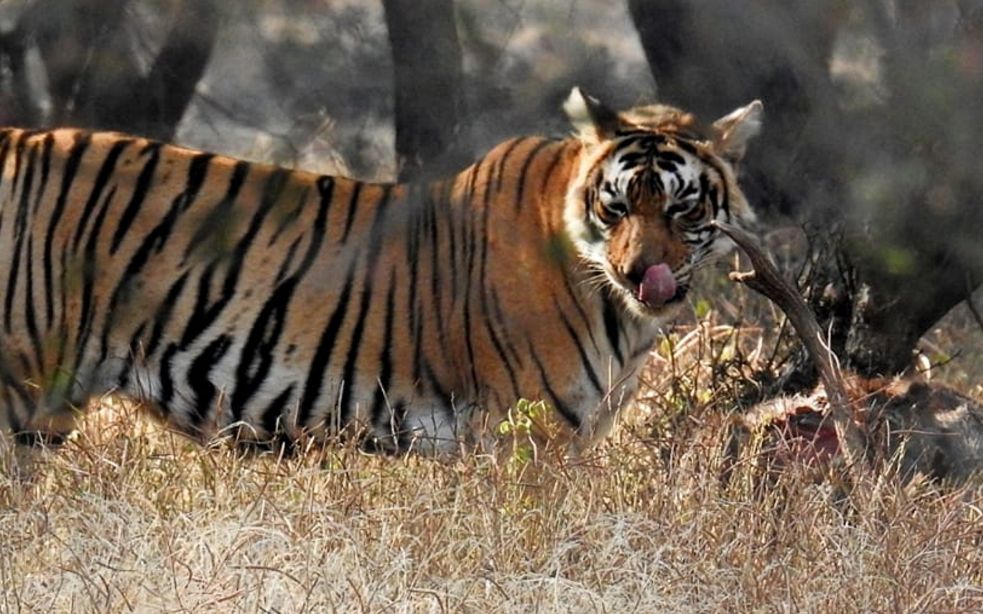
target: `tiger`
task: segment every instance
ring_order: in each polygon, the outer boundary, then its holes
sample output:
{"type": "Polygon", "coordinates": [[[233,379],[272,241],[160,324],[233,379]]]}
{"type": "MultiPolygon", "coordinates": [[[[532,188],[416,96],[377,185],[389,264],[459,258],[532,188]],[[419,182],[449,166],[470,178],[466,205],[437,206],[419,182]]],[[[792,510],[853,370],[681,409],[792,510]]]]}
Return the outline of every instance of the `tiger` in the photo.
{"type": "Polygon", "coordinates": [[[640,106],[618,113],[575,87],[563,106],[574,128],[567,138],[528,136],[508,140],[453,177],[413,183],[371,183],[231,158],[123,134],[68,129],[0,130],[0,428],[17,443],[59,443],[72,433],[90,400],[110,393],[133,399],[182,433],[204,442],[226,434],[245,442],[320,440],[350,433],[384,451],[442,453],[480,444],[520,399],[543,401],[570,451],[583,451],[605,437],[639,386],[639,373],[664,323],[685,301],[695,270],[733,247],[714,221],[749,226],[755,217],[737,182],[738,165],[761,124],[762,104],[755,100],[703,128],[690,113],[665,105],[640,106]]]}

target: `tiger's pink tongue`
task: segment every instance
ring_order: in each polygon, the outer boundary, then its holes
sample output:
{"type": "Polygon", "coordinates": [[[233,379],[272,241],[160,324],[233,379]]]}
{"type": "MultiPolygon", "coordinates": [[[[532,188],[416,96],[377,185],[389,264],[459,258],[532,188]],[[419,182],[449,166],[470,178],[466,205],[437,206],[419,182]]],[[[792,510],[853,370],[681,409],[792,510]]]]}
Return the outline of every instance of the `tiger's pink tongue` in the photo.
{"type": "Polygon", "coordinates": [[[676,294],[677,286],[673,273],[667,264],[662,263],[648,267],[638,288],[637,296],[640,301],[653,308],[660,307],[669,301],[676,294]]]}

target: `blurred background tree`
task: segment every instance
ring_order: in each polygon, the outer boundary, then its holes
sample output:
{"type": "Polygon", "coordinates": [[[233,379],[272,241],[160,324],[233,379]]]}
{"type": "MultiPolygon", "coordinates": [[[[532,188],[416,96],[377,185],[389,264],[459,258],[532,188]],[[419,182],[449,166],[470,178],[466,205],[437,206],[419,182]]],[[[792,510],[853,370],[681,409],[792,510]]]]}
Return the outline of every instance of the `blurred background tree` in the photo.
{"type": "MultiPolygon", "coordinates": [[[[983,278],[983,213],[977,203],[983,193],[979,137],[983,132],[983,115],[971,102],[983,96],[983,53],[979,2],[752,0],[720,2],[669,0],[628,0],[662,96],[710,117],[754,96],[764,99],[768,121],[746,169],[748,192],[758,209],[774,215],[790,216],[805,224],[811,240],[822,245],[809,279],[812,303],[829,325],[833,349],[854,368],[866,374],[895,374],[909,367],[917,340],[954,306],[967,298],[983,278]]],[[[797,381],[810,372],[801,360],[790,373],[797,381]]]]}
{"type": "Polygon", "coordinates": [[[395,114],[395,146],[399,169],[399,181],[414,179],[425,169],[429,175],[441,175],[453,172],[460,162],[447,155],[453,149],[455,134],[462,120],[462,80],[461,47],[458,39],[452,0],[383,0],[389,40],[394,62],[395,114]],[[450,165],[442,164],[447,159],[450,165]]]}
{"type": "MultiPolygon", "coordinates": [[[[568,130],[558,106],[571,87],[578,84],[619,108],[657,98],[686,108],[709,120],[757,97],[765,101],[766,123],[742,170],[749,195],[767,224],[802,224],[814,250],[801,282],[829,331],[834,351],[863,373],[897,373],[911,366],[913,349],[924,332],[983,281],[983,212],[976,202],[983,193],[980,98],[983,93],[983,0],[627,0],[623,3],[492,0],[240,0],[234,4],[210,0],[6,0],[0,4],[0,123],[40,126],[67,124],[128,131],[248,158],[378,180],[438,175],[463,166],[506,137],[521,133],[563,134],[568,130]]],[[[792,363],[782,383],[805,385],[812,379],[805,357],[792,363]]]]}
{"type": "Polygon", "coordinates": [[[140,40],[128,23],[133,1],[65,0],[57,2],[20,3],[22,12],[0,38],[0,50],[6,66],[11,87],[9,97],[15,106],[12,119],[28,124],[80,125],[138,133],[164,140],[172,139],[176,126],[183,116],[212,53],[219,23],[217,4],[212,2],[178,1],[153,4],[165,33],[162,39],[154,41],[140,40]],[[47,86],[44,92],[32,87],[28,54],[32,50],[39,56],[43,75],[47,86]],[[143,46],[144,54],[133,53],[136,45],[143,46]]]}

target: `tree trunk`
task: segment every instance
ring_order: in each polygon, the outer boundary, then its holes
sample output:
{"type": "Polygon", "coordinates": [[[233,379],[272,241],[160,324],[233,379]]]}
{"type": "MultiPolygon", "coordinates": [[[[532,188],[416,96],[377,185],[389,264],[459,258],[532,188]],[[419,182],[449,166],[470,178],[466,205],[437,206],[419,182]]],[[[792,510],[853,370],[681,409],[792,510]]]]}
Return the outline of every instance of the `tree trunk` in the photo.
{"type": "Polygon", "coordinates": [[[71,0],[53,12],[49,3],[39,2],[27,18],[26,29],[34,34],[46,69],[52,106],[51,123],[129,132],[164,140],[170,139],[189,104],[196,85],[203,75],[216,40],[220,19],[217,2],[213,0],[177,0],[174,4],[174,21],[167,38],[148,71],[142,71],[130,46],[124,21],[129,1],[71,0]]]}
{"type": "MultiPolygon", "coordinates": [[[[980,134],[983,126],[970,101],[980,97],[979,9],[974,0],[963,0],[962,39],[937,41],[922,27],[913,28],[904,16],[888,20],[879,3],[868,3],[868,26],[888,51],[879,70],[880,89],[874,102],[849,97],[844,79],[834,83],[830,70],[835,37],[847,18],[830,3],[801,0],[736,1],[697,7],[683,0],[629,0],[629,7],[663,99],[712,118],[753,98],[764,99],[765,129],[750,151],[741,177],[753,206],[768,217],[787,214],[803,222],[813,234],[811,241],[828,245],[827,259],[817,262],[810,281],[811,303],[830,332],[834,350],[852,369],[866,375],[899,373],[910,367],[916,341],[983,279],[983,252],[978,243],[983,217],[977,204],[983,194],[976,142],[968,134],[980,134]],[[926,43],[951,45],[953,53],[930,52],[926,43]]],[[[805,356],[786,378],[800,386],[812,385],[811,368],[805,356]]]]}
{"type": "Polygon", "coordinates": [[[461,49],[457,33],[452,0],[383,0],[395,71],[395,107],[396,151],[400,166],[399,179],[405,181],[418,178],[423,174],[441,174],[457,162],[453,153],[455,133],[462,116],[462,84],[461,49]]]}
{"type": "Polygon", "coordinates": [[[18,27],[8,31],[0,32],[0,125],[37,125],[40,118],[40,108],[31,95],[31,87],[27,72],[27,40],[22,29],[18,27]]]}
{"type": "Polygon", "coordinates": [[[143,122],[146,128],[140,132],[161,140],[170,140],[191,101],[196,86],[204,74],[213,50],[220,23],[220,16],[216,1],[182,0],[173,25],[166,41],[145,78],[141,89],[143,93],[142,117],[133,120],[143,122]]]}

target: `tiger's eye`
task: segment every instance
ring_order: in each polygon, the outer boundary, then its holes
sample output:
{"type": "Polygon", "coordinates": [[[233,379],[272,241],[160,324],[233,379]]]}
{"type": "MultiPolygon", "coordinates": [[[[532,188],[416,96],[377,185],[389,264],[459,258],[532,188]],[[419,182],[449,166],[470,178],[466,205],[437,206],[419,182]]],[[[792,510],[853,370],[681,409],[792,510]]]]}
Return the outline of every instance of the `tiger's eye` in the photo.
{"type": "Polygon", "coordinates": [[[598,211],[598,215],[602,222],[610,225],[615,223],[627,216],[629,212],[627,203],[622,200],[613,200],[606,203],[601,202],[598,211]]]}
{"type": "Polygon", "coordinates": [[[692,208],[681,216],[684,221],[694,223],[698,222],[703,220],[705,212],[703,207],[698,204],[692,208]]]}

